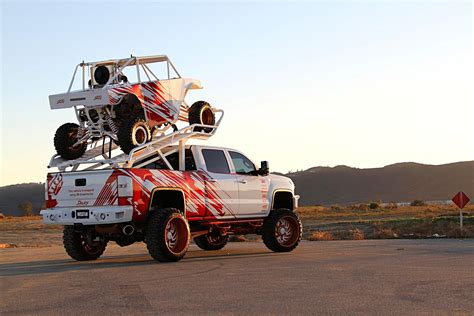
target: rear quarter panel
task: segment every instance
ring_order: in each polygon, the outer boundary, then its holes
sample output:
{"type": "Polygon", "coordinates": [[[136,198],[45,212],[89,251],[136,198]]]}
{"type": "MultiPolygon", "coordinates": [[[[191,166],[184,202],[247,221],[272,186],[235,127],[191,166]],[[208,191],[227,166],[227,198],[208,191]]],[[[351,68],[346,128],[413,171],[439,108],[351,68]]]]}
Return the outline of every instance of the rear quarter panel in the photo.
{"type": "Polygon", "coordinates": [[[134,212],[133,219],[137,221],[141,221],[145,220],[150,206],[151,200],[155,191],[164,188],[179,190],[183,192],[185,200],[185,208],[186,217],[197,219],[212,216],[217,217],[224,213],[223,210],[226,207],[216,192],[215,188],[206,181],[211,177],[206,172],[200,171],[179,171],[165,170],[143,169],[135,169],[120,169],[120,172],[132,178],[133,182],[133,202],[134,212]],[[212,205],[206,208],[206,199],[213,199],[212,205]]]}

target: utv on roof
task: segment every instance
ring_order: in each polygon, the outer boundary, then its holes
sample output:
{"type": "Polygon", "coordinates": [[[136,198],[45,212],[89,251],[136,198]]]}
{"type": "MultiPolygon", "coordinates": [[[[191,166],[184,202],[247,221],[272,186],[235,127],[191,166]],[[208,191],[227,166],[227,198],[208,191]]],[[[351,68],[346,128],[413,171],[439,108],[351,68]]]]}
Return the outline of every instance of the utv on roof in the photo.
{"type": "Polygon", "coordinates": [[[208,102],[199,101],[190,106],[184,101],[189,90],[202,88],[199,80],[182,78],[169,58],[164,55],[137,57],[80,63],[76,67],[67,92],[49,96],[51,109],[74,108],[78,123],[64,123],[57,129],[54,139],[54,145],[59,156],[66,160],[78,159],[89,149],[98,147],[97,142],[108,143],[110,148],[114,142],[128,155],[135,147],[144,145],[153,140],[165,136],[169,129],[177,130],[175,123],[179,121],[187,122],[191,125],[197,124],[193,131],[209,133],[214,131],[216,109],[212,108],[208,102]],[[164,73],[161,77],[152,67],[157,64],[163,65],[164,73]],[[72,90],[79,71],[81,79],[79,90],[72,90]]]}

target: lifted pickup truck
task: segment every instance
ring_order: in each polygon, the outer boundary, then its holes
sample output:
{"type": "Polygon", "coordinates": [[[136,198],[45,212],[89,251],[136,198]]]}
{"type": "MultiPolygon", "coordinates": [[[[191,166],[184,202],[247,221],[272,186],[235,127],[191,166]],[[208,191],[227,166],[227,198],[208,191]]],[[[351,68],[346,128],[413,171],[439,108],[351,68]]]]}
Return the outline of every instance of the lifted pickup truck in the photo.
{"type": "Polygon", "coordinates": [[[238,150],[194,145],[183,146],[181,155],[177,145],[164,148],[160,153],[135,162],[130,168],[109,168],[87,171],[67,171],[48,174],[45,193],[47,208],[41,211],[44,223],[64,225],[64,246],[67,253],[75,260],[94,260],[102,255],[109,241],[114,241],[122,247],[144,240],[151,256],[158,261],[176,261],[185,256],[191,237],[199,247],[205,250],[218,250],[225,246],[230,234],[260,234],[268,249],[278,252],[288,252],[296,248],[302,236],[302,225],[296,213],[298,198],[294,193],[294,183],[287,177],[269,174],[267,162],[262,162],[260,168],[256,168],[254,163],[238,150]]]}

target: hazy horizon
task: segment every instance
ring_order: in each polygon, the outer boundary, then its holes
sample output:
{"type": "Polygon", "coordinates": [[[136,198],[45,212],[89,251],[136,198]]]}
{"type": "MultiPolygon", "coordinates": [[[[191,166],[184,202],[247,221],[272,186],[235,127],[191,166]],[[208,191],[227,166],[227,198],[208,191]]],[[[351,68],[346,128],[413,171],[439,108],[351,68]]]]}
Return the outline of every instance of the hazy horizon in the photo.
{"type": "Polygon", "coordinates": [[[73,109],[49,110],[48,95],[66,91],[75,65],[83,60],[89,61],[138,55],[168,54],[182,76],[200,79],[205,90],[189,92],[188,103],[203,99],[224,110],[226,114],[219,130],[206,144],[240,149],[255,161],[268,160],[272,171],[285,172],[320,166],[346,165],[358,168],[376,168],[400,162],[414,162],[435,165],[473,160],[472,128],[473,104],[472,3],[439,1],[407,2],[372,1],[366,2],[339,1],[334,3],[327,2],[269,3],[143,3],[138,17],[133,17],[126,2],[121,5],[94,4],[94,12],[107,12],[106,18],[89,18],[81,14],[82,3],[1,2],[1,30],[0,185],[45,181],[49,159],[54,153],[53,138],[56,128],[66,122],[75,122],[73,109]]]}

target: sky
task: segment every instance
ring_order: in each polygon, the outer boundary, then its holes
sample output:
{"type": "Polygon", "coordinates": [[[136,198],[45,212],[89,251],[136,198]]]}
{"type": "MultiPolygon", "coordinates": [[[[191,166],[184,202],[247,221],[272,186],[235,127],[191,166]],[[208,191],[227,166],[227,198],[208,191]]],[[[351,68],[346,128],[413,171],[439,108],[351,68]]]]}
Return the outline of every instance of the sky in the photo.
{"type": "Polygon", "coordinates": [[[406,161],[430,164],[441,164],[474,159],[473,125],[474,105],[472,3],[455,1],[428,1],[242,2],[136,2],[112,1],[100,4],[89,2],[2,1],[0,5],[1,14],[0,99],[0,186],[18,183],[44,181],[50,157],[54,154],[53,138],[56,128],[66,122],[75,122],[73,109],[49,110],[48,95],[66,91],[75,66],[78,62],[147,55],[168,54],[182,76],[200,79],[205,89],[190,91],[187,101],[205,100],[226,112],[220,129],[206,144],[240,149],[255,161],[268,160],[272,171],[286,172],[321,166],[346,165],[361,168],[373,168],[406,161]]]}

